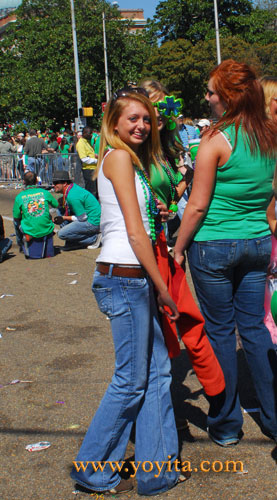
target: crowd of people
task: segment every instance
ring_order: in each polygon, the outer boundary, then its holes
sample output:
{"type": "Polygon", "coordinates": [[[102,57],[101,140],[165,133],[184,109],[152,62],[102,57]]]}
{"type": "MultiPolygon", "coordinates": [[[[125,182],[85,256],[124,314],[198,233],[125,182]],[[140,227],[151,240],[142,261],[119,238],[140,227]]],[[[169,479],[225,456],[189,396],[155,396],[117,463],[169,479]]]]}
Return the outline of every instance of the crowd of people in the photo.
{"type": "MultiPolygon", "coordinates": [[[[29,259],[52,255],[53,224],[61,225],[58,236],[66,241],[67,249],[101,247],[96,263],[92,287],[99,308],[110,320],[115,350],[115,371],[110,384],[91,422],[71,472],[77,488],[88,493],[119,494],[133,489],[133,480],[122,478],[116,468],[94,468],[88,464],[123,461],[132,428],[135,423],[135,462],[169,463],[157,477],[155,470],[139,468],[136,475],[138,493],[142,495],[160,494],[187,480],[190,475],[175,466],[179,456],[178,437],[170,390],[170,357],[180,354],[179,339],[184,342],[193,367],[209,402],[207,421],[208,436],[217,445],[227,447],[237,445],[243,436],[243,421],[237,386],[237,327],[259,400],[261,432],[277,444],[277,347],[274,336],[265,323],[264,301],[268,268],[271,259],[270,273],[275,274],[276,256],[271,253],[277,226],[275,210],[277,142],[277,80],[273,78],[258,79],[254,70],[246,64],[229,59],[223,62],[210,73],[206,95],[215,123],[205,118],[198,122],[198,134],[193,124],[181,114],[183,102],[170,94],[160,81],[144,80],[139,87],[131,86],[116,90],[106,107],[96,149],[92,145],[92,130],[86,127],[76,146],[82,166],[86,190],[73,182],[66,167],[53,172],[54,191],[62,195],[59,200],[36,184],[36,173],[30,164],[23,177],[26,189],[16,196],[13,215],[19,245],[29,259]],[[186,281],[185,260],[186,252],[200,309],[195,302],[186,281]],[[168,244],[176,227],[176,219],[180,224],[173,254],[168,253],[168,244]],[[39,219],[45,224],[44,235],[38,231],[39,219]],[[57,211],[52,222],[49,205],[57,211]],[[75,467],[79,462],[88,463],[87,467],[75,467]],[[35,220],[36,233],[30,232],[35,220]]],[[[54,141],[48,144],[41,138],[41,148],[54,149],[54,141]]],[[[29,158],[35,152],[29,147],[29,158]]]]}
{"type": "Polygon", "coordinates": [[[21,132],[17,134],[12,133],[12,128],[2,126],[0,129],[0,181],[23,181],[24,172],[27,170],[32,170],[36,172],[39,182],[45,185],[51,185],[53,180],[53,174],[55,170],[66,170],[74,174],[78,165],[83,169],[88,168],[83,165],[77,152],[77,144],[80,139],[85,140],[81,132],[73,132],[72,130],[61,128],[58,133],[48,129],[43,132],[32,129],[25,133],[21,132]]]}
{"type": "MultiPolygon", "coordinates": [[[[100,137],[99,131],[93,130],[89,127],[85,127],[82,131],[74,131],[71,129],[62,127],[59,131],[54,131],[47,129],[43,131],[31,129],[27,132],[22,132],[16,133],[13,131],[14,125],[2,124],[0,127],[0,181],[23,181],[24,171],[30,169],[34,168],[40,183],[51,185],[53,178],[53,172],[56,170],[66,170],[75,175],[76,168],[81,167],[86,188],[94,194],[96,193],[96,182],[91,179],[90,170],[95,168],[97,161],[97,154],[95,155],[99,149],[100,137]]],[[[201,120],[194,120],[195,126],[187,125],[194,131],[189,138],[201,136],[201,120]]],[[[184,122],[188,122],[192,124],[191,120],[180,115],[178,121],[180,125],[184,122]]],[[[188,146],[188,137],[183,142],[185,147],[188,146]]]]}

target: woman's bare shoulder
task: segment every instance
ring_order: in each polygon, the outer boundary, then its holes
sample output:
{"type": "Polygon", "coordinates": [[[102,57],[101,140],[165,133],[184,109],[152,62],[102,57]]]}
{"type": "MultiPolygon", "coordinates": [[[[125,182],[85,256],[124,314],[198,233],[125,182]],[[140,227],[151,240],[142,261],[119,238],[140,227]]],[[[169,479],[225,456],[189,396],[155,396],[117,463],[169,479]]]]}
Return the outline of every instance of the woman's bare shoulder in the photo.
{"type": "Polygon", "coordinates": [[[105,158],[104,156],[105,162],[113,160],[112,161],[118,160],[125,161],[127,161],[131,159],[130,153],[125,150],[121,149],[120,149],[113,149],[105,158]]]}
{"type": "Polygon", "coordinates": [[[203,136],[200,142],[200,146],[202,150],[205,148],[215,148],[213,147],[219,148],[219,149],[224,151],[226,150],[230,151],[230,149],[228,146],[226,139],[222,133],[222,132],[218,130],[212,131],[214,130],[208,130],[203,136]]]}
{"type": "Polygon", "coordinates": [[[133,171],[133,168],[130,154],[126,151],[121,149],[115,149],[109,153],[104,159],[103,168],[105,176],[109,178],[114,175],[121,175],[121,171],[125,176],[128,170],[133,171]]]}

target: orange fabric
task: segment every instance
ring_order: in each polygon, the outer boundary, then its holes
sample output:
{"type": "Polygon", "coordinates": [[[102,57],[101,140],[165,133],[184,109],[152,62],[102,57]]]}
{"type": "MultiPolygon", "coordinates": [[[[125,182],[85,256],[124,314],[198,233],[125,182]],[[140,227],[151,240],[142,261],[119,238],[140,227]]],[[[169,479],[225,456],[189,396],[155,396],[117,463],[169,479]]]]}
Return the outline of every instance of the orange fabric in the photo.
{"type": "Polygon", "coordinates": [[[172,257],[168,253],[166,239],[163,231],[158,238],[154,250],[158,266],[163,279],[167,285],[170,294],[177,306],[180,316],[176,323],[171,321],[165,313],[162,317],[162,325],[166,343],[170,357],[174,357],[180,355],[180,349],[176,325],[177,325],[180,336],[185,346],[194,370],[207,395],[214,396],[222,392],[225,387],[225,382],[223,372],[210,343],[204,329],[204,320],[194,300],[187,282],[185,272],[172,257]]]}

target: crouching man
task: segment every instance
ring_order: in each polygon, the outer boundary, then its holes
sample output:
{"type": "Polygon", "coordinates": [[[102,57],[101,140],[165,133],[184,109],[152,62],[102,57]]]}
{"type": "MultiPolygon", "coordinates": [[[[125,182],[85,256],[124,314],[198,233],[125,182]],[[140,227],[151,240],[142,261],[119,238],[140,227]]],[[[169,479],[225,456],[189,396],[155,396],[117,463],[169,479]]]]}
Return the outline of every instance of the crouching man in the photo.
{"type": "Polygon", "coordinates": [[[100,205],[96,198],[89,192],[85,189],[72,182],[67,171],[56,171],[53,175],[53,179],[54,189],[56,193],[62,193],[59,213],[62,214],[54,218],[54,222],[62,226],[58,233],[58,237],[66,242],[63,250],[71,250],[81,248],[86,248],[93,249],[98,248],[101,242],[100,223],[100,218],[101,212],[100,205]]]}
{"type": "Polygon", "coordinates": [[[41,188],[41,186],[37,186],[37,177],[34,172],[29,171],[24,174],[23,181],[26,188],[16,196],[13,209],[13,215],[17,241],[20,251],[24,252],[26,258],[37,259],[54,256],[53,235],[54,225],[49,211],[51,206],[56,209],[59,206],[57,200],[52,196],[50,192],[41,188]]]}

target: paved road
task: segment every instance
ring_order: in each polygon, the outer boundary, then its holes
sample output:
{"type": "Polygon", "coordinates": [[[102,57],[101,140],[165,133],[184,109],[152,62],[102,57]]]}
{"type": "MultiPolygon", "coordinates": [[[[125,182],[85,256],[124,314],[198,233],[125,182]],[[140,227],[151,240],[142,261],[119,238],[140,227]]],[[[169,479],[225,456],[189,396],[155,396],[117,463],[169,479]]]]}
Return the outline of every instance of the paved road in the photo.
{"type": "MultiPolygon", "coordinates": [[[[87,496],[73,494],[74,486],[69,477],[69,472],[90,421],[108,384],[113,371],[114,356],[109,323],[98,310],[91,292],[91,279],[98,250],[83,250],[59,254],[55,258],[36,261],[27,261],[14,245],[9,259],[0,265],[0,295],[11,294],[0,300],[0,312],[1,352],[0,363],[1,419],[0,423],[1,449],[0,500],[68,500],[87,496]],[[48,441],[52,444],[48,449],[32,453],[25,450],[25,446],[40,441],[48,441]],[[29,382],[7,385],[15,379],[29,382]],[[69,284],[76,279],[76,284],[69,284]]],[[[257,414],[244,414],[244,439],[237,447],[224,449],[210,442],[205,431],[205,417],[208,406],[200,385],[191,369],[184,348],[180,357],[173,361],[173,398],[177,416],[189,418],[189,430],[179,434],[183,460],[191,461],[192,475],[191,480],[158,497],[164,500],[231,500],[240,499],[263,500],[277,500],[276,473],[277,450],[271,441],[264,437],[255,421],[257,414]],[[226,471],[226,460],[242,461],[245,473],[241,474],[226,471]],[[206,459],[202,466],[210,471],[202,473],[200,463],[206,459]]],[[[257,404],[249,375],[244,362],[243,352],[239,349],[240,381],[241,401],[245,408],[256,408],[257,404]]],[[[0,213],[7,218],[11,218],[13,200],[18,191],[0,189],[0,213]]],[[[123,500],[143,498],[132,492],[118,497],[123,500]]],[[[5,219],[7,235],[14,233],[11,220],[5,219]]],[[[135,445],[130,441],[126,455],[131,457],[135,445]]],[[[61,245],[56,237],[56,244],[61,245]]]]}

